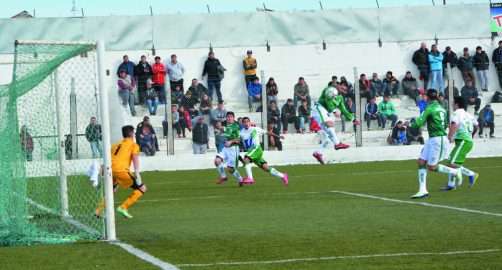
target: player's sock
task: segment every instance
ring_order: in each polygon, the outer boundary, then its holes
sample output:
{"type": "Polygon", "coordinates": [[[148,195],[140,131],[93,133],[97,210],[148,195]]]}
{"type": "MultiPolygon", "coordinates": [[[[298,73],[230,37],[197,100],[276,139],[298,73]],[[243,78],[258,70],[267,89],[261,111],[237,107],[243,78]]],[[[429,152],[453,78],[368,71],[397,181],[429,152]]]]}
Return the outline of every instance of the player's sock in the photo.
{"type": "Polygon", "coordinates": [[[245,165],[245,169],[247,177],[253,179],[252,168],[252,163],[249,163],[245,165]]]}
{"type": "Polygon", "coordinates": [[[427,193],[426,183],[427,173],[427,169],[425,168],[419,168],[418,171],[419,190],[419,192],[422,192],[427,193]]]}
{"type": "Polygon", "coordinates": [[[274,168],[270,168],[269,172],[270,172],[271,175],[277,177],[281,179],[284,177],[284,174],[280,172],[274,168]]]}
{"type": "Polygon", "coordinates": [[[462,166],[458,169],[460,169],[463,175],[470,176],[474,176],[476,173],[473,171],[469,169],[462,166]]]}
{"type": "Polygon", "coordinates": [[[458,170],[454,168],[449,167],[441,164],[439,164],[436,171],[442,173],[456,175],[458,174],[458,170]]]}
{"type": "Polygon", "coordinates": [[[334,127],[328,127],[327,129],[326,127],[326,132],[327,136],[331,142],[335,145],[339,144],[340,142],[337,137],[335,131],[334,127]]]}
{"type": "Polygon", "coordinates": [[[122,203],[120,207],[127,210],[130,207],[142,196],[143,196],[143,192],[142,192],[139,190],[135,189],[126,200],[122,203]]]}
{"type": "Polygon", "coordinates": [[[219,164],[221,165],[217,166],[217,170],[221,178],[223,178],[227,177],[226,175],[225,168],[223,164],[219,164]]]}
{"type": "Polygon", "coordinates": [[[446,184],[450,187],[455,187],[455,176],[452,174],[448,174],[448,184],[446,184]]]}
{"type": "Polygon", "coordinates": [[[326,132],[324,130],[320,130],[322,131],[319,131],[320,138],[320,142],[319,149],[314,152],[322,155],[324,151],[328,145],[329,144],[329,140],[328,140],[326,132]]]}
{"type": "Polygon", "coordinates": [[[238,182],[241,182],[242,181],[242,177],[237,169],[236,168],[232,174],[234,176],[238,182]]]}

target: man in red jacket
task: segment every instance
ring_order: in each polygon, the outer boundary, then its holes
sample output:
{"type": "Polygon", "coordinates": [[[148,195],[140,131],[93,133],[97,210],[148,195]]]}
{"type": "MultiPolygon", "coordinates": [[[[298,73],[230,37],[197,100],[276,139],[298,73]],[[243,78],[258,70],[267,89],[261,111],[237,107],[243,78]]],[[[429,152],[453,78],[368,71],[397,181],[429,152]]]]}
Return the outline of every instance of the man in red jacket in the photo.
{"type": "Polygon", "coordinates": [[[165,104],[166,102],[165,88],[165,84],[166,70],[164,64],[162,64],[161,60],[162,59],[158,56],[155,57],[155,62],[152,67],[152,71],[153,75],[152,78],[153,86],[157,93],[158,94],[160,103],[165,104]]]}

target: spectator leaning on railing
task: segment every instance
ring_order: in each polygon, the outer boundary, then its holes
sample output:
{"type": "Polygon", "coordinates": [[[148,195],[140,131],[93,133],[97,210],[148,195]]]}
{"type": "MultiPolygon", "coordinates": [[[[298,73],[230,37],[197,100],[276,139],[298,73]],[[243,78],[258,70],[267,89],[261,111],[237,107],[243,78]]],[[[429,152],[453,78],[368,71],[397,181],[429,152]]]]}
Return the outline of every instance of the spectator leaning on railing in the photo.
{"type": "Polygon", "coordinates": [[[153,75],[152,71],[152,67],[150,65],[147,61],[145,55],[142,55],[141,58],[140,62],[135,66],[134,71],[134,75],[137,81],[137,85],[139,97],[139,102],[140,104],[144,104],[146,99],[146,93],[148,88],[147,85],[147,80],[151,80],[152,75],[153,75]]]}
{"type": "Polygon", "coordinates": [[[193,154],[204,154],[207,152],[207,148],[209,140],[209,131],[208,126],[204,121],[204,115],[200,115],[202,116],[198,116],[192,131],[192,138],[193,154]]]}
{"type": "Polygon", "coordinates": [[[102,149],[100,143],[101,139],[102,141],[102,136],[101,125],[98,124],[95,117],[94,116],[90,118],[90,122],[85,131],[85,136],[87,140],[90,144],[90,146],[92,154],[92,158],[97,158],[101,157],[102,153],[102,149]]]}
{"type": "Polygon", "coordinates": [[[169,76],[170,84],[170,88],[173,89],[177,86],[180,86],[181,90],[184,91],[184,82],[183,78],[185,71],[185,69],[183,65],[177,60],[177,56],[173,53],[170,58],[170,63],[169,61],[166,65],[167,69],[167,72],[169,76]]]}
{"type": "Polygon", "coordinates": [[[378,107],[378,111],[382,128],[386,129],[385,128],[386,123],[387,119],[392,121],[391,127],[394,127],[396,122],[398,118],[395,109],[394,104],[390,100],[390,96],[386,95],[383,100],[379,103],[378,107]]]}
{"type": "Polygon", "coordinates": [[[412,62],[416,65],[420,75],[420,80],[424,80],[424,88],[426,88],[428,84],[429,78],[429,62],[428,58],[429,52],[426,43],[422,42],[419,49],[415,51],[412,58],[412,62]]]}
{"type": "Polygon", "coordinates": [[[475,77],[473,72],[474,62],[472,57],[469,53],[469,50],[466,46],[463,50],[463,55],[459,58],[458,63],[458,67],[462,75],[464,82],[464,84],[469,80],[473,82],[473,85],[475,85],[475,77]]]}
{"type": "Polygon", "coordinates": [[[498,77],[499,83],[500,88],[502,88],[502,40],[498,42],[498,48],[495,49],[492,54],[492,62],[494,63],[498,77]]]}
{"type": "Polygon", "coordinates": [[[488,91],[488,76],[489,62],[489,58],[485,51],[483,51],[481,46],[477,46],[476,48],[476,52],[473,58],[473,62],[474,66],[476,69],[476,71],[480,86],[482,91],[488,91]]]}
{"type": "Polygon", "coordinates": [[[247,54],[243,61],[243,66],[245,78],[245,83],[247,88],[248,87],[250,82],[254,81],[255,77],[256,77],[257,63],[256,59],[252,56],[252,52],[251,50],[247,50],[247,54]]]}
{"type": "Polygon", "coordinates": [[[122,105],[126,108],[129,106],[130,112],[132,116],[136,115],[134,104],[135,97],[134,96],[135,82],[133,78],[127,74],[125,70],[120,70],[119,73],[119,78],[117,82],[118,88],[118,93],[120,97],[122,105]]]}

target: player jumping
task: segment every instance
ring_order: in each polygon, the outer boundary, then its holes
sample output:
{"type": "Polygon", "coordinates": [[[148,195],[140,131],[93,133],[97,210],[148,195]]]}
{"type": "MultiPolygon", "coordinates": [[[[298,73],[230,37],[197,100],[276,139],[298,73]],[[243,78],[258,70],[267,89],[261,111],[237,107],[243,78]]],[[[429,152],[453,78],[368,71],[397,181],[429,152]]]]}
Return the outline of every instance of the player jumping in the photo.
{"type": "Polygon", "coordinates": [[[242,120],[243,128],[240,132],[240,137],[246,152],[244,158],[245,168],[247,176],[243,181],[244,184],[254,184],[254,179],[252,173],[252,165],[253,163],[263,170],[280,179],[281,179],[284,185],[288,185],[288,174],[280,172],[274,168],[268,166],[267,162],[263,158],[263,150],[260,144],[259,140],[259,136],[270,133],[260,128],[251,126],[251,120],[247,117],[243,117],[242,120]]]}
{"type": "MultiPolygon", "coordinates": [[[[448,137],[450,143],[455,142],[455,145],[450,154],[448,167],[459,168],[463,175],[469,176],[469,182],[471,188],[474,185],[479,175],[479,174],[472,171],[462,166],[465,160],[467,155],[473,147],[473,141],[472,139],[477,130],[478,122],[472,115],[465,111],[466,105],[465,100],[461,97],[455,97],[454,102],[455,110],[451,119],[450,122],[448,137]]],[[[441,190],[448,191],[456,188],[455,178],[453,174],[448,174],[448,185],[441,190]]],[[[459,181],[457,184],[459,187],[462,183],[459,179],[459,181]]]]}
{"type": "Polygon", "coordinates": [[[335,150],[344,149],[351,147],[340,142],[335,133],[334,124],[335,124],[333,114],[336,109],[339,109],[343,115],[350,121],[353,121],[357,125],[359,121],[355,120],[354,115],[345,108],[343,95],[338,95],[338,91],[335,87],[328,86],[323,90],[318,102],[315,103],[312,110],[312,116],[317,122],[321,126],[320,135],[321,138],[320,149],[314,152],[313,155],[321,164],[325,164],[323,157],[323,153],[330,141],[334,146],[335,150]]]}
{"type": "Polygon", "coordinates": [[[215,158],[214,163],[218,171],[219,177],[217,184],[222,184],[228,180],[225,170],[226,169],[235,177],[241,187],[243,183],[243,179],[237,169],[239,153],[240,151],[239,147],[240,141],[240,128],[239,124],[235,121],[235,117],[234,113],[229,111],[226,115],[226,125],[224,128],[224,132],[225,142],[224,147],[221,152],[217,154],[215,158]]]}
{"type": "Polygon", "coordinates": [[[412,125],[413,128],[419,128],[426,123],[429,137],[422,149],[418,161],[418,173],[419,191],[410,198],[414,199],[429,197],[426,184],[427,172],[427,168],[431,171],[454,175],[461,181],[462,175],[461,170],[449,167],[438,163],[445,158],[448,150],[448,140],[446,130],[446,118],[447,114],[446,110],[442,107],[438,101],[438,92],[434,89],[429,89],[427,92],[427,97],[429,102],[426,108],[423,112],[412,125]]]}

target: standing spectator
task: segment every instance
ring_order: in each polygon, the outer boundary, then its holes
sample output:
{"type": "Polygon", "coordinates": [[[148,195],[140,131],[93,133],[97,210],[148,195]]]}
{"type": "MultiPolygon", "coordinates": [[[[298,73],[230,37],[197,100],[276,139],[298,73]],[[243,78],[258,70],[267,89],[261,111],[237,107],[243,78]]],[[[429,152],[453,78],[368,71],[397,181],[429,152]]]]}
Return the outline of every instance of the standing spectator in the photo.
{"type": "Polygon", "coordinates": [[[183,65],[178,61],[177,60],[177,56],[173,53],[170,58],[171,58],[170,62],[167,63],[167,72],[169,76],[170,84],[170,89],[174,89],[176,86],[180,86],[181,90],[184,91],[184,82],[183,78],[185,71],[185,69],[183,65]]]}
{"type": "Polygon", "coordinates": [[[446,72],[447,68],[447,63],[450,63],[450,65],[453,73],[453,69],[457,66],[458,58],[456,54],[451,48],[452,47],[448,46],[445,49],[444,53],[443,51],[443,74],[447,76],[446,72]]]}
{"type": "Polygon", "coordinates": [[[192,140],[193,154],[204,154],[207,152],[207,148],[209,140],[209,136],[208,132],[209,132],[208,126],[204,121],[204,116],[202,115],[197,118],[197,119],[192,131],[192,140]]]}
{"type": "Polygon", "coordinates": [[[420,80],[424,80],[424,88],[426,88],[428,84],[429,78],[429,57],[428,59],[429,52],[426,43],[422,42],[419,49],[415,51],[412,58],[412,62],[416,65],[419,71],[420,76],[420,80]]]}
{"type": "Polygon", "coordinates": [[[157,92],[152,86],[152,82],[149,78],[146,83],[146,104],[148,108],[150,115],[156,115],[157,108],[158,106],[159,100],[157,92]]]}
{"type": "Polygon", "coordinates": [[[130,76],[132,78],[134,78],[134,74],[135,64],[131,61],[129,61],[128,55],[124,55],[123,57],[123,61],[119,66],[117,70],[117,76],[121,77],[120,76],[120,71],[122,70],[126,71],[126,74],[130,76]]]}
{"type": "Polygon", "coordinates": [[[309,92],[309,88],[303,77],[299,77],[297,84],[295,84],[294,89],[294,104],[295,108],[298,107],[298,102],[300,102],[304,100],[306,100],[310,109],[311,102],[311,98],[309,92]]]}
{"type": "Polygon", "coordinates": [[[149,133],[152,134],[152,139],[153,137],[154,144],[153,144],[156,150],[159,151],[159,147],[158,142],[155,131],[153,127],[150,122],[150,118],[148,116],[144,116],[143,121],[137,124],[135,137],[137,142],[139,142],[141,138],[140,139],[140,135],[144,127],[146,127],[149,129],[149,133]]]}
{"type": "Polygon", "coordinates": [[[144,125],[140,130],[139,138],[139,142],[138,140],[140,146],[141,152],[145,153],[148,156],[154,156],[156,152],[155,144],[156,138],[155,139],[155,134],[151,132],[152,130],[151,126],[144,125]]]}
{"type": "Polygon", "coordinates": [[[387,120],[391,120],[392,122],[391,127],[394,127],[396,123],[398,118],[395,110],[394,105],[391,100],[390,102],[390,97],[389,95],[385,95],[383,101],[380,102],[378,106],[378,112],[380,119],[381,127],[385,129],[386,122],[387,120]]]}
{"type": "Polygon", "coordinates": [[[494,112],[492,109],[490,104],[488,104],[480,111],[478,120],[479,126],[479,137],[483,137],[483,129],[484,127],[488,127],[491,129],[490,130],[489,134],[490,138],[494,138],[494,112]]]}
{"type": "Polygon", "coordinates": [[[379,79],[377,73],[373,73],[372,76],[372,80],[371,78],[370,83],[371,95],[375,97],[376,96],[382,96],[383,94],[383,89],[384,89],[382,80],[379,79]]]}
{"type": "Polygon", "coordinates": [[[273,125],[275,133],[280,134],[281,130],[281,114],[276,102],[274,101],[272,101],[267,111],[267,123],[273,125]]]}
{"type": "Polygon", "coordinates": [[[370,82],[367,78],[365,74],[361,74],[360,76],[359,83],[359,88],[361,97],[365,97],[365,98],[369,99],[372,97],[371,90],[371,86],[370,82]]]}
{"type": "Polygon", "coordinates": [[[205,116],[208,117],[203,119],[210,119],[210,114],[212,109],[212,105],[211,101],[207,95],[205,94],[204,93],[200,101],[199,108],[199,113],[205,116]]]}
{"type": "Polygon", "coordinates": [[[346,98],[350,98],[354,100],[355,99],[355,95],[354,91],[353,86],[349,81],[348,82],[345,76],[341,76],[339,86],[343,87],[341,88],[343,89],[341,94],[346,98]]]}
{"type": "Polygon", "coordinates": [[[205,61],[202,76],[203,77],[207,74],[207,80],[208,94],[212,101],[213,99],[213,94],[216,89],[216,94],[219,102],[223,101],[222,97],[221,88],[221,81],[223,78],[225,69],[217,58],[215,58],[214,52],[210,51],[208,55],[208,59],[205,61]]]}
{"type": "Polygon", "coordinates": [[[308,124],[311,116],[311,112],[308,106],[307,101],[302,101],[301,105],[298,108],[298,118],[300,131],[301,133],[305,133],[305,124],[308,124]]]}
{"type": "Polygon", "coordinates": [[[33,159],[33,155],[34,145],[32,136],[30,134],[26,125],[21,126],[20,135],[21,148],[27,161],[32,161],[33,159]]]}
{"type": "Polygon", "coordinates": [[[298,134],[299,133],[298,120],[297,121],[296,108],[297,108],[294,104],[292,99],[288,99],[286,104],[284,104],[281,110],[282,121],[282,125],[283,133],[287,133],[288,131],[288,124],[290,123],[294,123],[294,124],[298,134]]]}
{"type": "Polygon", "coordinates": [[[416,141],[423,145],[424,143],[424,138],[422,134],[422,131],[420,127],[417,128],[413,127],[416,120],[417,119],[413,118],[410,121],[410,125],[408,125],[407,130],[407,140],[408,144],[410,144],[414,141],[416,141]]]}
{"type": "Polygon", "coordinates": [[[395,145],[405,145],[409,144],[407,141],[407,134],[406,127],[404,126],[402,121],[398,121],[394,127],[392,128],[390,144],[395,145]]]}
{"type": "Polygon", "coordinates": [[[472,81],[473,85],[475,85],[475,79],[473,71],[474,62],[472,57],[469,54],[469,50],[466,46],[463,50],[463,55],[459,58],[458,63],[458,67],[461,72],[464,82],[464,84],[466,84],[468,80],[472,81]]]}
{"type": "Polygon", "coordinates": [[[474,66],[475,67],[481,90],[486,92],[487,90],[488,92],[488,76],[489,62],[489,58],[485,51],[483,51],[481,46],[477,46],[476,48],[476,52],[473,58],[473,62],[474,66]]]}
{"type": "Polygon", "coordinates": [[[339,83],[338,81],[338,77],[334,75],[331,77],[331,81],[328,84],[328,86],[336,87],[339,83]]]}
{"type": "Polygon", "coordinates": [[[492,62],[494,63],[498,77],[500,87],[502,88],[502,40],[498,42],[498,48],[495,49],[492,54],[492,62]]]}
{"type": "Polygon", "coordinates": [[[372,97],[366,105],[364,118],[366,121],[368,130],[371,130],[370,126],[371,122],[371,120],[377,120],[378,126],[379,127],[381,126],[379,114],[378,116],[378,107],[376,103],[376,98],[374,97],[372,97]]]}
{"type": "Polygon", "coordinates": [[[101,139],[102,141],[102,136],[101,125],[97,124],[96,117],[95,118],[94,116],[90,118],[90,122],[85,131],[85,136],[87,140],[90,144],[90,146],[92,154],[92,158],[97,158],[101,157],[102,153],[102,149],[100,143],[101,139]]]}
{"type": "Polygon", "coordinates": [[[438,51],[437,46],[435,44],[431,46],[431,50],[428,56],[429,63],[430,69],[430,74],[429,89],[436,89],[440,94],[443,90],[444,91],[443,68],[443,55],[438,51]]]}
{"type": "Polygon", "coordinates": [[[139,102],[140,104],[144,104],[146,99],[146,95],[147,89],[149,89],[147,86],[147,80],[151,80],[152,76],[152,68],[148,62],[146,60],[146,56],[142,54],[140,62],[135,66],[134,73],[135,79],[136,77],[139,98],[139,102]]]}
{"type": "Polygon", "coordinates": [[[252,81],[253,82],[256,76],[257,63],[256,59],[252,56],[252,52],[251,50],[247,50],[247,56],[244,58],[243,62],[243,66],[245,77],[245,82],[247,88],[252,81]]]}
{"type": "Polygon", "coordinates": [[[161,60],[162,59],[158,56],[155,57],[155,62],[152,67],[152,71],[153,75],[152,76],[153,86],[156,91],[159,98],[159,100],[161,104],[165,104],[166,102],[165,87],[165,82],[166,70],[164,64],[162,64],[161,60]]]}
{"type": "Polygon", "coordinates": [[[118,93],[121,99],[122,103],[122,104],[126,109],[128,105],[129,106],[131,115],[135,117],[136,113],[134,103],[135,98],[134,97],[134,93],[135,83],[131,76],[127,75],[126,71],[124,70],[120,70],[119,72],[118,87],[118,93]]]}
{"type": "Polygon", "coordinates": [[[281,140],[283,137],[284,136],[279,136],[275,129],[273,124],[268,124],[267,127],[267,129],[268,145],[270,149],[276,148],[278,151],[282,151],[282,144],[281,140]]]}
{"type": "Polygon", "coordinates": [[[393,75],[392,71],[388,71],[386,74],[386,76],[383,81],[383,85],[384,95],[391,96],[389,95],[396,96],[397,96],[398,91],[399,87],[399,82],[393,75]]]}
{"type": "Polygon", "coordinates": [[[224,146],[226,139],[224,132],[224,130],[223,125],[221,121],[217,121],[214,125],[214,130],[215,144],[217,152],[218,153],[220,153],[224,147],[224,146]]]}
{"type": "Polygon", "coordinates": [[[277,102],[278,88],[278,87],[273,77],[270,77],[266,85],[267,101],[269,104],[272,100],[273,101],[277,102]]]}
{"type": "MultiPolygon", "coordinates": [[[[205,94],[209,96],[208,91],[208,89],[203,85],[195,78],[192,80],[191,86],[188,89],[188,91],[191,91],[192,95],[198,99],[200,100],[201,99],[203,94],[205,94]]],[[[210,99],[211,101],[211,96],[210,99]]]]}
{"type": "Polygon", "coordinates": [[[461,88],[461,97],[465,99],[466,104],[475,106],[474,111],[475,109],[475,114],[477,114],[480,108],[481,103],[481,99],[479,98],[479,94],[478,90],[474,86],[472,81],[467,81],[465,86],[461,88]]]}
{"type": "Polygon", "coordinates": [[[215,126],[217,122],[221,122],[223,124],[226,120],[226,116],[227,112],[225,108],[224,109],[224,104],[223,102],[219,102],[216,108],[212,110],[211,111],[210,121],[213,126],[215,126]]]}
{"type": "MultiPolygon", "coordinates": [[[[348,111],[352,113],[352,115],[355,115],[356,111],[356,107],[355,103],[351,98],[347,98],[345,102],[345,106],[348,111]]],[[[345,116],[341,114],[340,119],[341,117],[342,128],[342,132],[344,132],[346,131],[345,126],[345,124],[347,120],[345,116]]],[[[354,132],[356,132],[356,126],[354,123],[353,126],[354,132]]]]}
{"type": "Polygon", "coordinates": [[[418,85],[417,81],[412,75],[410,71],[407,71],[405,76],[401,82],[403,93],[407,95],[411,98],[416,102],[417,98],[419,94],[418,85]]]}
{"type": "Polygon", "coordinates": [[[248,95],[248,99],[249,111],[253,113],[253,103],[255,102],[259,102],[261,101],[262,93],[262,86],[260,82],[258,77],[255,77],[252,82],[249,83],[247,87],[248,95]]]}

